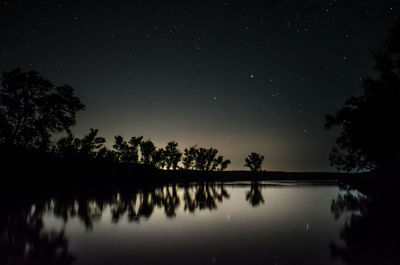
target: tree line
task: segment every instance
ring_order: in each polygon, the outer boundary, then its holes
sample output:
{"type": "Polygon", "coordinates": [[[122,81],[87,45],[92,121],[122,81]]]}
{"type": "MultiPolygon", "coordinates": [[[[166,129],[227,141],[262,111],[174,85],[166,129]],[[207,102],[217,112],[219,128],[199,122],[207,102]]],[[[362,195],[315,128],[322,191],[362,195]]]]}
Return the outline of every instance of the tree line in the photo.
{"type": "MultiPolygon", "coordinates": [[[[67,85],[57,86],[34,71],[24,72],[18,68],[9,72],[3,72],[2,80],[2,86],[0,90],[0,146],[3,153],[11,149],[23,152],[38,152],[52,154],[59,158],[67,160],[102,160],[115,163],[132,164],[143,164],[161,169],[174,170],[180,169],[208,171],[225,170],[231,162],[218,153],[218,149],[193,146],[182,151],[178,147],[178,143],[174,141],[169,141],[164,148],[157,148],[150,139],[145,140],[143,136],[135,137],[125,140],[121,135],[115,136],[112,148],[105,146],[106,139],[98,135],[99,129],[90,129],[89,133],[81,138],[75,137],[70,128],[76,124],[76,113],[86,107],[74,93],[74,89],[67,85]],[[55,142],[51,141],[51,136],[65,132],[65,136],[55,142]]],[[[260,170],[264,157],[252,152],[245,160],[245,166],[254,171],[260,170]]]]}
{"type": "Polygon", "coordinates": [[[90,129],[90,132],[81,139],[76,137],[69,131],[67,136],[61,138],[51,147],[51,151],[58,155],[64,159],[78,159],[82,160],[93,159],[100,159],[111,162],[129,164],[142,164],[152,166],[160,169],[175,170],[179,169],[211,171],[216,170],[224,171],[232,161],[218,154],[218,149],[193,146],[182,151],[178,147],[178,143],[174,141],[168,142],[164,148],[157,148],[153,142],[149,139],[145,140],[143,136],[136,137],[132,137],[127,141],[120,135],[114,137],[114,143],[111,149],[104,145],[106,141],[104,137],[98,136],[98,129],[90,129]]]}
{"type": "MultiPolygon", "coordinates": [[[[127,141],[120,135],[114,137],[114,143],[111,149],[104,145],[106,141],[104,137],[98,136],[98,129],[90,129],[90,132],[81,139],[76,137],[69,131],[66,136],[58,140],[55,144],[51,145],[50,151],[65,159],[78,159],[82,160],[93,159],[99,159],[115,163],[134,164],[142,164],[152,166],[160,169],[175,170],[179,169],[190,170],[213,171],[224,171],[232,161],[230,159],[226,159],[218,153],[218,149],[193,146],[184,149],[183,152],[178,148],[178,143],[172,140],[168,142],[164,148],[157,148],[153,142],[149,139],[145,140],[143,136],[136,137],[134,136],[127,141]]],[[[253,152],[245,160],[245,167],[247,167],[252,171],[260,171],[264,156],[258,154],[253,152]]]]}

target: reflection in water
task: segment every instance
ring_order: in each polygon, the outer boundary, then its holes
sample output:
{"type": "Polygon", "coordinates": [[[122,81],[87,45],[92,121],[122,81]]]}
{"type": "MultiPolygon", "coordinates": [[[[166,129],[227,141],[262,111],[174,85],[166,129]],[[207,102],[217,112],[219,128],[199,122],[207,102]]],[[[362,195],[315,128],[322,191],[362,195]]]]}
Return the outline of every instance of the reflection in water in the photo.
{"type": "Polygon", "coordinates": [[[348,264],[361,264],[366,265],[371,264],[399,264],[400,260],[400,246],[399,215],[394,212],[398,205],[393,205],[397,199],[394,195],[392,191],[375,190],[374,192],[368,192],[368,196],[362,194],[353,190],[347,189],[343,193],[338,195],[336,199],[332,201],[331,209],[335,219],[339,219],[343,215],[345,215],[346,221],[340,233],[340,237],[345,241],[345,246],[341,246],[334,243],[330,244],[331,255],[334,257],[339,257],[348,264]]]}
{"type": "Polygon", "coordinates": [[[254,207],[264,203],[265,202],[261,192],[261,188],[258,181],[255,181],[251,183],[250,189],[251,190],[246,193],[246,200],[254,207]]]}
{"type": "MultiPolygon", "coordinates": [[[[94,199],[81,194],[77,196],[69,196],[53,198],[48,200],[44,199],[36,200],[31,204],[20,204],[18,200],[10,204],[3,200],[0,210],[0,264],[71,264],[75,259],[68,251],[68,241],[64,234],[64,228],[59,231],[44,231],[43,216],[46,212],[62,219],[65,225],[70,218],[79,218],[87,229],[92,229],[94,222],[100,221],[104,210],[109,207],[113,223],[118,223],[121,218],[126,215],[129,222],[138,222],[142,218],[150,218],[156,208],[163,208],[166,216],[172,219],[176,214],[176,209],[180,206],[181,200],[177,190],[177,184],[155,188],[149,188],[139,191],[98,196],[94,199]]],[[[213,183],[202,183],[194,186],[184,185],[183,190],[183,196],[184,210],[192,213],[198,210],[212,210],[217,208],[217,202],[222,202],[224,198],[230,198],[223,184],[217,185],[213,183]]]]}
{"type": "Polygon", "coordinates": [[[71,264],[74,258],[68,251],[68,242],[64,234],[64,230],[48,232],[43,231],[43,207],[32,206],[30,209],[29,207],[14,209],[16,208],[1,209],[0,214],[0,264],[71,264]]]}
{"type": "MultiPolygon", "coordinates": [[[[88,229],[92,228],[93,223],[100,220],[105,208],[109,206],[113,223],[118,223],[121,217],[127,215],[129,222],[139,222],[141,218],[151,218],[155,208],[163,208],[165,215],[170,218],[175,217],[177,208],[180,206],[181,200],[177,190],[177,184],[167,186],[151,188],[125,193],[119,192],[115,194],[98,196],[94,199],[88,198],[83,195],[77,198],[71,197],[72,198],[54,199],[49,202],[44,202],[44,208],[58,217],[62,217],[65,222],[72,217],[78,217],[85,225],[88,229]]],[[[197,210],[212,210],[217,208],[217,202],[222,202],[224,198],[230,198],[223,184],[217,185],[214,183],[201,183],[196,185],[186,185],[180,188],[183,190],[183,207],[185,211],[194,212],[197,210]]]]}
{"type": "Polygon", "coordinates": [[[0,264],[113,264],[137,262],[143,264],[165,264],[163,257],[180,264],[241,264],[250,262],[255,264],[344,264],[394,264],[399,252],[393,251],[398,244],[398,219],[390,219],[389,205],[381,206],[384,200],[376,201],[373,195],[366,196],[352,190],[341,191],[335,186],[328,187],[300,186],[269,186],[259,182],[253,182],[248,185],[233,186],[221,183],[205,183],[193,185],[171,185],[144,188],[136,191],[101,192],[97,194],[79,193],[60,194],[12,200],[1,200],[0,211],[0,264]],[[56,228],[47,226],[49,216],[61,224],[56,228]],[[266,205],[263,193],[263,189],[268,189],[268,202],[266,205]],[[161,220],[159,213],[166,217],[161,220]],[[78,228],[83,226],[85,233],[78,228]],[[196,261],[189,257],[197,257],[196,261]]]}

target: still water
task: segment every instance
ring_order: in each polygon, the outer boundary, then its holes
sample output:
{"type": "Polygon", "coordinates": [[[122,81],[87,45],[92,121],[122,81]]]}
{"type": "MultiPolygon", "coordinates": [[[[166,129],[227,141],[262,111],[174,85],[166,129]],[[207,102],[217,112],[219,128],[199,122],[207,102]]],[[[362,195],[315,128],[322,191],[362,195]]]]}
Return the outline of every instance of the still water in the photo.
{"type": "MultiPolygon", "coordinates": [[[[352,218],[363,215],[357,207],[366,196],[355,190],[343,190],[335,184],[322,185],[293,183],[267,182],[251,183],[207,183],[184,185],[168,185],[127,192],[115,191],[100,195],[54,195],[48,198],[33,199],[18,206],[10,206],[2,215],[0,246],[0,264],[75,264],[79,265],[94,264],[358,264],[357,252],[353,258],[348,239],[343,231],[351,227],[352,218]]],[[[354,238],[350,243],[354,244],[354,238]]]]}

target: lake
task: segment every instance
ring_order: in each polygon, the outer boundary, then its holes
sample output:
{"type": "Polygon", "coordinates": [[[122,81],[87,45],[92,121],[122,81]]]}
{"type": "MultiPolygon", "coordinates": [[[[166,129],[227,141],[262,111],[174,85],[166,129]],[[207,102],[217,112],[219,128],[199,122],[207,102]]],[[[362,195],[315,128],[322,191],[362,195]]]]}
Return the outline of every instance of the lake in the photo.
{"type": "MultiPolygon", "coordinates": [[[[369,198],[356,190],[340,188],[336,183],[263,182],[179,184],[130,190],[128,188],[106,192],[57,194],[21,199],[14,198],[15,203],[3,202],[0,229],[0,264],[72,264],[82,265],[91,264],[365,264],[376,261],[361,253],[352,252],[357,241],[352,232],[355,228],[354,218],[362,218],[365,213],[362,206],[369,198]],[[368,263],[358,263],[365,258],[368,263]]],[[[386,264],[396,264],[393,256],[380,257],[380,251],[373,255],[386,264]]]]}

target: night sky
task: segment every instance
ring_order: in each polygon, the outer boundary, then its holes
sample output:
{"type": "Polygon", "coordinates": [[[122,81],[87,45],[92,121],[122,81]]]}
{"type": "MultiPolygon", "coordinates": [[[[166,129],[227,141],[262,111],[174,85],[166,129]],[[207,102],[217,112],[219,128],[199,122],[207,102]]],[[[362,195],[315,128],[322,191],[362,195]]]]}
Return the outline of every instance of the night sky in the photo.
{"type": "Polygon", "coordinates": [[[324,126],[324,115],[336,111],[350,95],[359,95],[362,91],[360,84],[363,78],[374,75],[372,52],[377,50],[388,35],[388,29],[399,18],[400,2],[380,0],[238,1],[23,1],[0,1],[0,70],[8,71],[18,67],[25,71],[33,69],[54,83],[71,85],[86,106],[86,110],[78,114],[78,124],[72,129],[78,137],[86,134],[90,128],[98,128],[111,147],[115,134],[128,138],[141,135],[152,140],[160,148],[170,140],[177,140],[180,149],[194,145],[218,148],[222,155],[233,160],[228,169],[243,169],[244,159],[251,151],[265,155],[263,168],[269,170],[325,171],[334,169],[329,166],[328,153],[340,131],[325,131],[324,126]]]}

